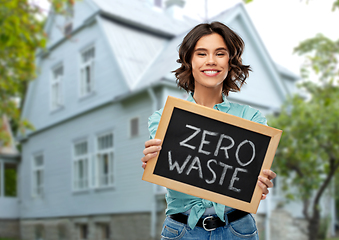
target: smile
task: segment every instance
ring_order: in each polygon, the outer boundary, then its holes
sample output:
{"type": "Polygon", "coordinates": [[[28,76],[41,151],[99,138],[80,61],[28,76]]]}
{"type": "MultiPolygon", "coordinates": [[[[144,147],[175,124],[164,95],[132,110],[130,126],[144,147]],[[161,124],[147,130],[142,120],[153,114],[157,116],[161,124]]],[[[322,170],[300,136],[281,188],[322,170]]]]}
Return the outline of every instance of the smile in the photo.
{"type": "Polygon", "coordinates": [[[204,73],[204,74],[208,76],[214,76],[218,75],[220,71],[214,70],[207,70],[202,72],[204,73]]]}

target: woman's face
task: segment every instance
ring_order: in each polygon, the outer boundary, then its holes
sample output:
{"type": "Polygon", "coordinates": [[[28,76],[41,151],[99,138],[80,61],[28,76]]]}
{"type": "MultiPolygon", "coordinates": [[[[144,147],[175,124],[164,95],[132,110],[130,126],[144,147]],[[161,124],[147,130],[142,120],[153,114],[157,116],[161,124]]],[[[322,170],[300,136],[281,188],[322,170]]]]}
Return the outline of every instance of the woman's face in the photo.
{"type": "Polygon", "coordinates": [[[216,33],[212,33],[212,34],[201,37],[196,44],[192,57],[192,72],[195,82],[195,90],[198,88],[211,88],[219,90],[219,87],[222,91],[222,84],[226,77],[228,73],[229,69],[229,56],[227,47],[223,39],[220,35],[216,33]]]}

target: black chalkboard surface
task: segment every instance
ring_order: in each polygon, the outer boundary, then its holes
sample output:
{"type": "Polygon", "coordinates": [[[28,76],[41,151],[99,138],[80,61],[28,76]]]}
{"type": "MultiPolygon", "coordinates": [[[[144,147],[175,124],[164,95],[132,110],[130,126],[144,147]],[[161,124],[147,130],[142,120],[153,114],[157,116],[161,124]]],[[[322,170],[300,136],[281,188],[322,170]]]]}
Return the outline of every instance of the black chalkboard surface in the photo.
{"type": "Polygon", "coordinates": [[[256,123],[192,103],[171,97],[169,97],[166,103],[157,132],[156,137],[162,139],[162,149],[157,157],[148,162],[144,174],[143,179],[172,189],[246,211],[256,213],[261,197],[261,190],[257,185],[257,181],[262,169],[269,169],[271,165],[282,131],[256,123]]]}

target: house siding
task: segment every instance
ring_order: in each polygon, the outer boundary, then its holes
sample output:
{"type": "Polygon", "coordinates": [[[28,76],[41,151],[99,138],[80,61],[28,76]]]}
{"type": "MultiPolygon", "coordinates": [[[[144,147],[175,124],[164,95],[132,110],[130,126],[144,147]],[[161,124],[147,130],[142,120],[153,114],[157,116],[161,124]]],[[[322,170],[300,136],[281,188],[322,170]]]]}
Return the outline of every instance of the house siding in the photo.
{"type": "Polygon", "coordinates": [[[73,216],[91,214],[139,212],[150,211],[153,194],[152,184],[141,181],[142,174],[141,161],[144,140],[148,139],[147,118],[152,112],[152,104],[147,93],[136,96],[130,100],[111,104],[94,110],[72,121],[65,122],[47,130],[34,135],[28,141],[23,143],[23,160],[21,166],[21,177],[26,183],[20,188],[21,198],[20,210],[22,218],[34,218],[64,216],[73,216]],[[98,133],[113,130],[114,138],[114,158],[116,170],[115,187],[103,189],[91,189],[80,192],[73,192],[72,187],[72,160],[72,150],[74,141],[81,138],[88,140],[91,159],[94,160],[94,144],[98,133]],[[32,198],[32,172],[31,167],[33,154],[40,152],[44,155],[44,194],[42,198],[32,198]],[[140,135],[131,139],[128,133],[129,119],[136,116],[140,118],[140,135]]]}
{"type": "Polygon", "coordinates": [[[103,37],[96,37],[103,35],[97,24],[89,26],[85,31],[77,33],[42,60],[40,67],[41,75],[30,85],[33,97],[28,107],[28,111],[24,112],[23,118],[28,118],[34,126],[36,130],[49,126],[111,100],[116,96],[128,91],[125,82],[118,65],[112,55],[107,49],[110,49],[103,37]],[[81,98],[79,94],[80,82],[80,55],[82,50],[89,46],[95,46],[94,79],[94,92],[88,96],[81,98]],[[59,110],[52,111],[50,105],[50,83],[52,70],[57,64],[62,64],[64,68],[63,78],[61,83],[62,101],[63,105],[59,110]]]}

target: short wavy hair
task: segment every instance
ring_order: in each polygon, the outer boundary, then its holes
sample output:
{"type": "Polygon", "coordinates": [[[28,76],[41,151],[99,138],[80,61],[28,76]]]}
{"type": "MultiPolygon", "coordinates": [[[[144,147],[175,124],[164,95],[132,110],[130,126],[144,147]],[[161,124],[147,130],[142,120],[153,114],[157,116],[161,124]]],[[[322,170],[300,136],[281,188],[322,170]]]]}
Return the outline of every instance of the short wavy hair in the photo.
{"type": "Polygon", "coordinates": [[[230,69],[223,83],[223,92],[227,97],[230,91],[235,92],[240,91],[240,89],[245,82],[251,70],[250,65],[243,65],[241,57],[245,46],[244,42],[241,37],[224,24],[219,22],[213,22],[209,24],[207,23],[200,24],[194,27],[184,38],[179,49],[179,58],[177,62],[182,64],[179,68],[173,71],[176,77],[178,86],[188,92],[194,92],[194,79],[192,73],[192,57],[196,44],[201,37],[215,33],[219,34],[223,38],[229,53],[229,63],[230,69]]]}

